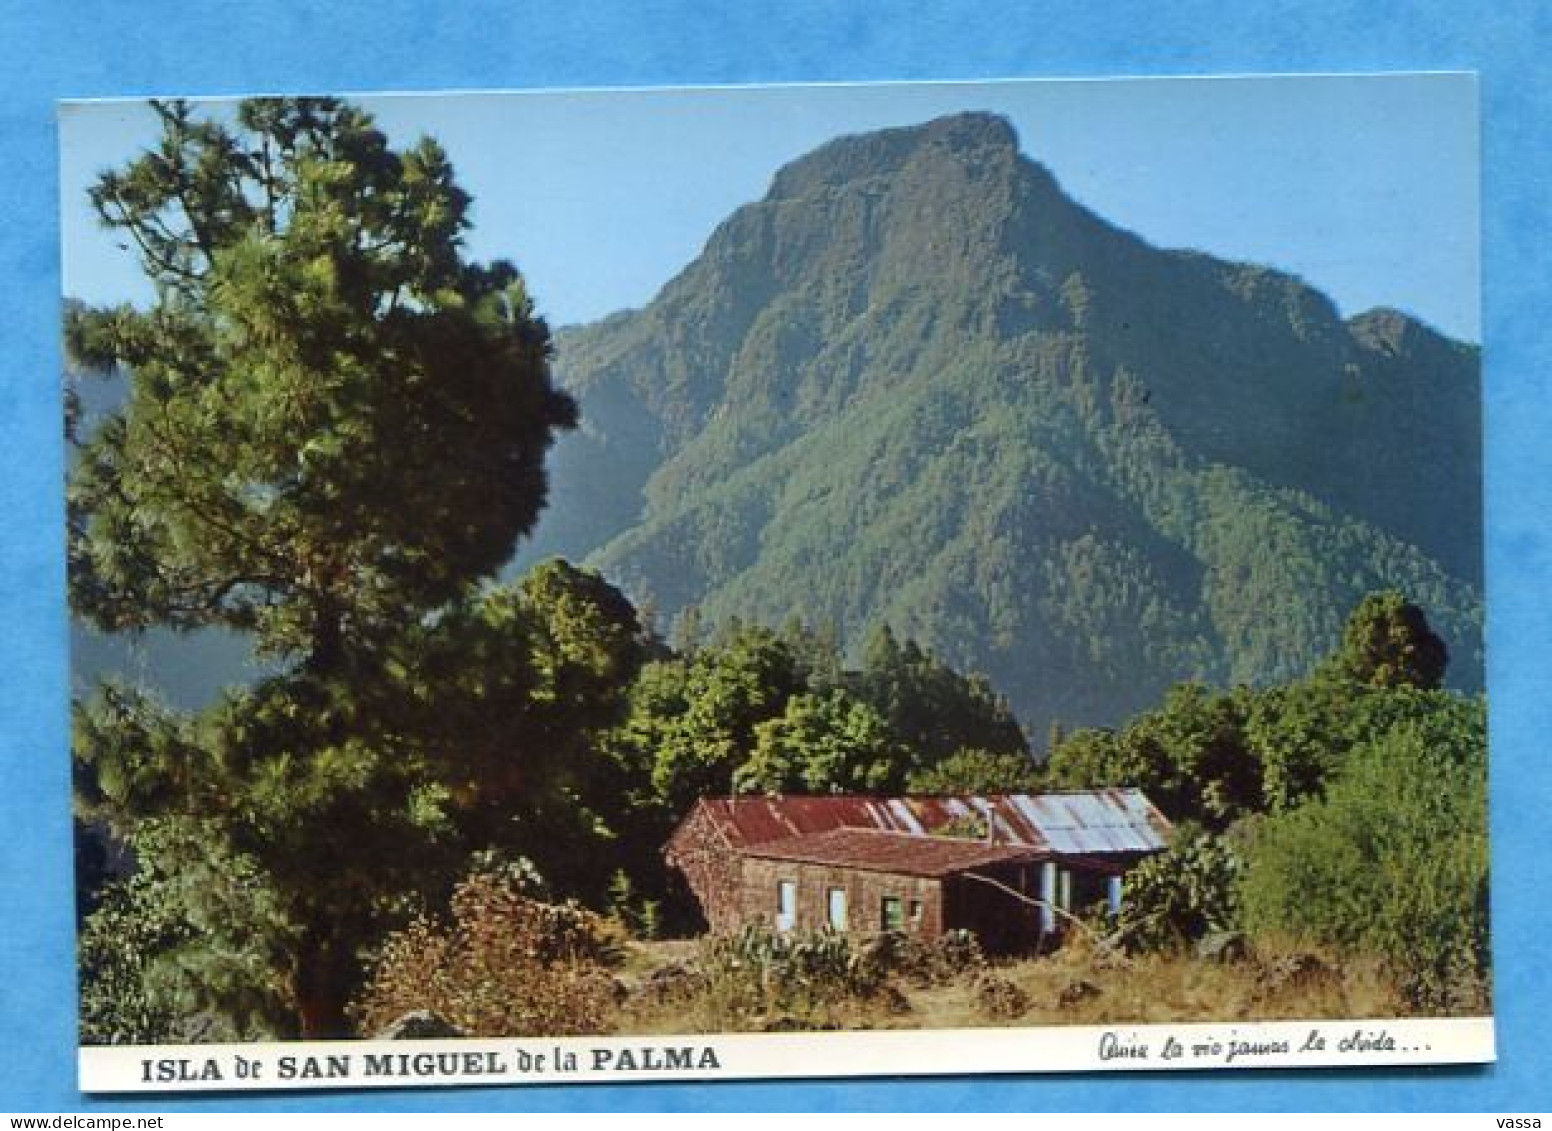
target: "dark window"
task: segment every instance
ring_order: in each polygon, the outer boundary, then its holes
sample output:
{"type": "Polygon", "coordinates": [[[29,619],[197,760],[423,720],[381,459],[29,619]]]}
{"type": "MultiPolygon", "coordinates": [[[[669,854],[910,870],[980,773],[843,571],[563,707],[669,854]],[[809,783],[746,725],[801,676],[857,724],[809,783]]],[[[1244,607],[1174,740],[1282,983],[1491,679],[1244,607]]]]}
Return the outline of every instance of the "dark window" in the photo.
{"type": "Polygon", "coordinates": [[[881,925],[883,930],[890,931],[902,930],[904,923],[904,917],[901,898],[894,896],[883,896],[882,900],[881,913],[881,925]]]}

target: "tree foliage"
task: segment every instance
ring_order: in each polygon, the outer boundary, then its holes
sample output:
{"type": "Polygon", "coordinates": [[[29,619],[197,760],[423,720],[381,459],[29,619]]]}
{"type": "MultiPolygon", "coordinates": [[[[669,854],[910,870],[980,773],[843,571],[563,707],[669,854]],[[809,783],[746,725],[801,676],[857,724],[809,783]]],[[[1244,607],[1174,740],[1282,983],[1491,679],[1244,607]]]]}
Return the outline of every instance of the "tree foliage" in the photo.
{"type": "Polygon", "coordinates": [[[1141,789],[1173,819],[1200,821],[1219,831],[1247,812],[1257,811],[1261,806],[1262,772],[1258,757],[1244,737],[1244,696],[1213,691],[1198,684],[1181,684],[1170,690],[1162,706],[1142,715],[1120,731],[1080,730],[1064,738],[1052,753],[1046,770],[1051,784],[1062,788],[1135,787],[1141,789]]]}
{"type": "Polygon", "coordinates": [[[735,792],[860,793],[894,792],[902,786],[909,767],[910,752],[875,710],[838,689],[824,696],[805,694],[793,696],[780,716],[768,720],[756,727],[754,747],[733,778],[735,792]]]}
{"type": "Polygon", "coordinates": [[[779,715],[802,686],[791,651],[768,629],[733,625],[718,641],[698,649],[692,656],[649,664],[632,695],[632,709],[621,737],[632,758],[645,766],[657,797],[674,812],[682,814],[699,795],[731,793],[735,774],[754,746],[757,726],[779,715]]]}
{"type": "Polygon", "coordinates": [[[1325,797],[1264,821],[1254,841],[1243,890],[1246,925],[1258,934],[1376,955],[1385,960],[1413,1008],[1447,1012],[1486,1006],[1488,967],[1485,717],[1482,703],[1431,692],[1430,709],[1383,732],[1357,750],[1328,787],[1325,797]]]}
{"type": "Polygon", "coordinates": [[[1393,590],[1367,595],[1347,621],[1340,648],[1330,663],[1336,676],[1368,687],[1414,687],[1427,690],[1441,687],[1449,658],[1445,644],[1429,625],[1423,610],[1399,593],[1393,590]]]}
{"type": "Polygon", "coordinates": [[[901,643],[886,628],[877,633],[858,670],[845,666],[835,631],[791,621],[778,632],[734,620],[690,650],[647,663],[632,689],[629,716],[611,739],[619,762],[651,780],[653,797],[671,813],[681,815],[698,796],[748,790],[814,792],[899,790],[913,773],[923,772],[958,751],[989,742],[989,753],[1028,764],[1027,743],[1015,719],[982,678],[957,673],[910,640],[901,643]]]}
{"type": "Polygon", "coordinates": [[[77,711],[82,806],[131,839],[148,820],[196,821],[213,854],[248,861],[269,888],[288,949],[280,967],[308,1035],[339,1034],[358,949],[419,893],[434,892],[473,842],[535,835],[533,814],[555,807],[529,789],[527,814],[490,819],[518,781],[572,783],[561,771],[577,744],[553,744],[554,715],[599,701],[584,672],[601,668],[606,698],[633,673],[619,638],[636,632],[629,606],[576,576],[541,572],[520,592],[478,590],[533,524],[545,499],[544,456],[555,432],[574,423],[574,405],[550,383],[548,334],[512,265],[468,263],[461,252],[469,202],[441,149],[429,139],[397,151],[361,110],[331,99],[247,100],[229,116],[201,117],[183,103],[154,103],[162,139],[128,166],[102,174],[91,196],[101,220],[136,248],[156,296],[148,309],[70,307],[66,346],[78,365],[119,375],[128,383],[119,406],[74,429],[77,451],[68,492],[71,601],[76,614],[105,632],[217,626],[244,632],[271,672],[191,718],[110,688],[77,711]],[[589,605],[620,628],[589,644],[576,610],[589,605]]]}
{"type": "Polygon", "coordinates": [[[1120,730],[1083,729],[1057,738],[1047,767],[1051,783],[1068,788],[1131,785],[1144,789],[1173,819],[1198,821],[1217,831],[1250,814],[1286,811],[1321,795],[1325,784],[1355,749],[1401,722],[1435,709],[1427,693],[1441,685],[1446,657],[1421,608],[1388,591],[1362,599],[1349,616],[1340,646],[1304,678],[1269,687],[1219,692],[1194,683],[1172,687],[1159,707],[1138,716],[1120,730]]]}
{"type": "Polygon", "coordinates": [[[912,773],[909,778],[907,788],[910,793],[928,795],[1000,794],[1037,792],[1044,787],[1045,779],[1040,770],[1027,755],[1016,753],[1000,753],[964,746],[941,761],[912,773]]]}
{"type": "Polygon", "coordinates": [[[881,625],[864,646],[862,667],[854,683],[858,693],[885,721],[897,736],[917,751],[925,763],[935,763],[961,748],[973,747],[1000,753],[1028,754],[1028,743],[1006,700],[997,694],[984,677],[959,673],[911,639],[900,641],[887,625],[881,625]]]}
{"type": "Polygon", "coordinates": [[[429,139],[397,152],[362,111],[329,99],[245,101],[230,122],[199,118],[183,103],[153,104],[162,124],[161,144],[121,170],[103,174],[91,195],[102,223],[134,243],[157,296],[148,310],[72,308],[66,344],[80,364],[129,375],[127,402],[82,441],[70,489],[72,601],[77,614],[106,630],[221,624],[255,633],[260,648],[331,672],[419,611],[436,608],[507,560],[515,538],[532,527],[545,497],[543,458],[554,431],[574,423],[574,405],[548,381],[548,336],[513,266],[468,264],[460,253],[469,202],[440,147],[429,139]]]}
{"type": "Polygon", "coordinates": [[[626,917],[650,913],[671,927],[691,927],[698,916],[686,892],[673,886],[658,864],[658,850],[698,797],[749,792],[898,792],[980,738],[999,743],[997,750],[963,754],[954,765],[968,774],[978,755],[991,760],[991,770],[1009,784],[1025,781],[1032,766],[1022,732],[984,680],[956,672],[914,643],[880,632],[887,645],[869,650],[860,669],[846,666],[834,628],[790,621],[777,631],[735,620],[713,630],[701,625],[680,641],[680,648],[645,662],[630,687],[626,717],[603,737],[601,746],[616,769],[623,809],[616,825],[615,857],[625,882],[610,881],[629,896],[626,917]]]}
{"type": "Polygon", "coordinates": [[[1223,694],[1186,684],[1119,732],[1081,730],[1060,740],[1049,768],[1053,781],[1069,786],[1138,785],[1179,823],[1168,852],[1142,863],[1128,875],[1120,931],[1129,946],[1165,947],[1240,928],[1263,947],[1307,946],[1382,958],[1411,1009],[1456,1012],[1484,1008],[1487,991],[1485,724],[1483,702],[1438,689],[1444,658],[1422,612],[1394,593],[1362,600],[1351,616],[1340,648],[1305,679],[1277,687],[1223,694]]]}
{"type": "Polygon", "coordinates": [[[271,1039],[295,1035],[294,999],[284,974],[286,958],[295,940],[282,900],[255,859],[233,853],[226,837],[195,820],[166,819],[141,823],[130,842],[138,863],[133,876],[111,882],[100,894],[97,909],[87,918],[80,936],[81,1036],[85,1044],[150,1044],[271,1039]]]}

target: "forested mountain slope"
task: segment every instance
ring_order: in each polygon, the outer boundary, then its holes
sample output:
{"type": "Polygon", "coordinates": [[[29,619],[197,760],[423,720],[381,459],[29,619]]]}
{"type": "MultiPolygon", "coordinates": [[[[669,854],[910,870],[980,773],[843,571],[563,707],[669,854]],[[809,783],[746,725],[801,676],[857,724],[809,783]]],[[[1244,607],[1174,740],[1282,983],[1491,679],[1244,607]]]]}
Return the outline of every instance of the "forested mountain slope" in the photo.
{"type": "Polygon", "coordinates": [[[1178,679],[1254,683],[1295,677],[1334,645],[1344,618],[1365,592],[1397,587],[1422,606],[1452,651],[1451,681],[1470,688],[1481,683],[1480,388],[1477,351],[1393,310],[1344,319],[1322,293],[1276,270],[1152,247],[1071,201],[998,117],[969,113],[916,127],[836,140],[779,171],[765,199],[738,209],[648,307],[558,335],[557,371],[582,404],[583,428],[552,457],[552,502],[530,552],[584,557],[668,620],[691,604],[707,619],[832,622],[854,643],[881,622],[990,677],[1029,724],[1116,721],[1150,703],[1178,679]]]}

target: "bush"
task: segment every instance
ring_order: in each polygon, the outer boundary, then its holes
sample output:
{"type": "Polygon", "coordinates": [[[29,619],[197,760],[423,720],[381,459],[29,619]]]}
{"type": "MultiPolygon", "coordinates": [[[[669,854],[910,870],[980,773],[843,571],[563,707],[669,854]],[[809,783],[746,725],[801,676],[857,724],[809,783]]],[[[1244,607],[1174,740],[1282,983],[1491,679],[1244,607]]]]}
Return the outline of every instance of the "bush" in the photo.
{"type": "Polygon", "coordinates": [[[83,924],[79,940],[81,1041],[85,1044],[160,1044],[284,1039],[292,1035],[293,1000],[284,973],[283,951],[293,936],[272,885],[251,857],[224,850],[222,839],[190,819],[144,821],[129,841],[137,862],[133,875],[106,885],[83,924]]]}
{"type": "Polygon", "coordinates": [[[945,984],[966,971],[982,969],[985,961],[977,936],[971,931],[955,930],[929,941],[899,931],[879,933],[860,944],[854,963],[858,968],[867,972],[866,977],[870,982],[881,982],[892,977],[902,978],[919,987],[945,984]]]}
{"type": "Polygon", "coordinates": [[[1488,977],[1485,722],[1482,702],[1442,698],[1428,716],[1405,720],[1355,752],[1322,799],[1266,820],[1254,841],[1243,889],[1245,921],[1254,938],[1331,946],[1346,954],[1371,954],[1383,960],[1411,1008],[1429,1012],[1460,1012],[1485,1007],[1488,977]]]}
{"type": "Polygon", "coordinates": [[[1238,929],[1240,859],[1229,839],[1190,824],[1177,827],[1167,851],[1144,861],[1125,876],[1125,895],[1116,930],[1117,941],[1127,950],[1160,950],[1195,942],[1210,934],[1238,929]]]}
{"type": "Polygon", "coordinates": [[[958,931],[928,943],[900,932],[887,932],[861,939],[829,931],[778,933],[762,925],[750,925],[733,934],[705,939],[698,961],[697,1003],[709,1028],[738,1028],[767,1026],[774,1018],[787,1028],[834,1028],[838,1009],[851,1005],[881,1006],[887,1012],[900,1012],[903,999],[896,981],[903,978],[920,987],[944,983],[966,970],[979,969],[983,961],[974,936],[958,931]]]}
{"type": "Polygon", "coordinates": [[[501,874],[482,872],[462,882],[453,895],[450,926],[422,918],[388,939],[369,975],[368,985],[351,1009],[359,1032],[373,1034],[408,1012],[427,1009],[469,1036],[582,1035],[604,1032],[612,1027],[620,989],[609,969],[619,961],[622,941],[617,925],[574,904],[550,904],[526,895],[501,874]]]}
{"type": "Polygon", "coordinates": [[[868,994],[880,984],[877,964],[857,961],[847,936],[829,931],[784,934],[755,923],[733,934],[713,937],[704,944],[699,960],[713,997],[722,999],[736,1016],[787,1015],[810,1016],[839,1000],[868,994]]]}

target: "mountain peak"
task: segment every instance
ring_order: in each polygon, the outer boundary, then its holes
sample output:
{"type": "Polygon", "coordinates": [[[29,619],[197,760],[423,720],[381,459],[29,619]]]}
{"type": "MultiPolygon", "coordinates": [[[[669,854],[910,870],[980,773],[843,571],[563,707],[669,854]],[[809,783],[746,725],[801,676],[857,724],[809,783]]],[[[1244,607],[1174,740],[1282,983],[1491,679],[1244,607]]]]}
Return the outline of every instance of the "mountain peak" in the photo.
{"type": "Polygon", "coordinates": [[[1016,131],[1010,122],[1001,115],[984,111],[971,111],[944,116],[904,130],[919,136],[923,144],[941,144],[953,148],[990,147],[1017,150],[1019,141],[1016,131]]]}
{"type": "Polygon", "coordinates": [[[640,313],[568,335],[556,359],[562,382],[577,393],[587,431],[561,442],[553,463],[554,502],[535,545],[580,557],[669,616],[694,605],[710,624],[733,618],[834,624],[853,643],[885,624],[990,679],[1028,723],[1108,724],[1146,707],[1181,679],[1231,684],[1293,679],[1336,643],[1345,611],[1366,591],[1396,587],[1423,604],[1454,655],[1459,685],[1477,685],[1480,638],[1480,501],[1477,356],[1460,348],[1423,349],[1425,330],[1396,312],[1374,311],[1345,325],[1330,300],[1284,272],[1153,247],[1088,210],[1024,153],[1007,120],[976,112],[834,141],[781,169],[768,196],[730,214],[697,257],[640,313]]]}
{"type": "Polygon", "coordinates": [[[1349,318],[1347,324],[1355,340],[1365,348],[1393,356],[1402,356],[1420,351],[1459,348],[1461,344],[1448,338],[1415,317],[1390,307],[1377,307],[1349,318]]]}
{"type": "Polygon", "coordinates": [[[1019,138],[1010,122],[1002,116],[988,112],[965,112],[935,119],[920,125],[840,137],[783,167],[774,178],[768,199],[793,199],[809,196],[847,183],[896,173],[913,157],[930,148],[962,158],[978,153],[1001,151],[1016,156],[1019,138]]]}

